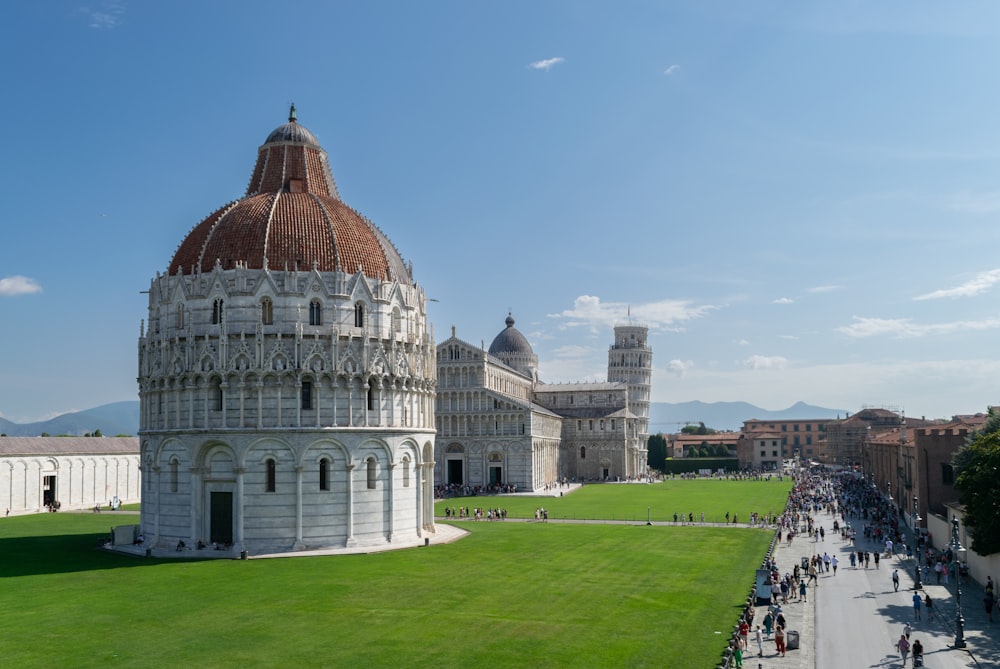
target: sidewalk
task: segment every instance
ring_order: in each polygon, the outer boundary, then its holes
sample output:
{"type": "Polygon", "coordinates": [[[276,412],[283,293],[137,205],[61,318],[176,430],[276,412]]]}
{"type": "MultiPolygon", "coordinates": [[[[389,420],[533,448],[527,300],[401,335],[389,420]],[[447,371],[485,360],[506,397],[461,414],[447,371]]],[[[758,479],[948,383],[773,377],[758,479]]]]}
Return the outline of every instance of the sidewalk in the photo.
{"type": "MultiPolygon", "coordinates": [[[[822,573],[816,586],[808,589],[808,603],[790,599],[782,608],[789,631],[799,631],[800,647],[781,657],[776,654],[773,638],[764,641],[764,658],[758,658],[752,632],[750,648],[744,659],[745,669],[862,669],[868,667],[902,667],[902,661],[894,646],[908,621],[913,628],[911,641],[919,639],[924,647],[925,668],[931,669],[1000,668],[1000,617],[994,624],[989,622],[982,603],[984,592],[980,584],[970,583],[962,585],[962,604],[966,649],[953,648],[956,610],[954,578],[949,586],[938,585],[933,574],[923,584],[921,595],[929,594],[934,602],[934,619],[929,621],[922,610],[923,621],[915,621],[912,603],[915,559],[899,556],[883,559],[876,570],[873,560],[869,568],[851,567],[848,558],[850,551],[879,549],[875,543],[859,538],[857,545],[840,541],[839,533],[832,532],[833,516],[825,512],[815,515],[817,525],[826,528],[825,541],[813,542],[808,536],[797,536],[790,547],[784,541],[774,549],[774,557],[782,574],[789,572],[805,557],[826,552],[837,556],[840,564],[837,574],[822,573]],[[891,579],[893,569],[899,569],[900,578],[899,592],[894,591],[891,579]]],[[[767,610],[766,606],[756,607],[754,624],[760,624],[767,610]]],[[[857,519],[848,519],[856,526],[864,524],[857,519]]]]}

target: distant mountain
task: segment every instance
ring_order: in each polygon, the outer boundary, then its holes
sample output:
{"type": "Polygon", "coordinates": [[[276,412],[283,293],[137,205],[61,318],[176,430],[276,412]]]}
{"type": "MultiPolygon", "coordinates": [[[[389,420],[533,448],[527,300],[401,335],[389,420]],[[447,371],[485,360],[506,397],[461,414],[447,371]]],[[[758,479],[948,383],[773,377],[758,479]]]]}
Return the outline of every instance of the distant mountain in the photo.
{"type": "Polygon", "coordinates": [[[39,436],[44,433],[54,436],[62,435],[79,436],[99,430],[105,436],[127,435],[132,436],[137,435],[139,424],[139,401],[126,401],[104,405],[88,410],[60,415],[46,421],[18,424],[0,418],[0,432],[9,436],[39,436]]]}
{"type": "MultiPolygon", "coordinates": [[[[817,407],[800,402],[780,411],[769,411],[745,402],[723,402],[707,403],[699,401],[679,403],[652,402],[650,408],[650,433],[676,433],[685,425],[703,423],[711,429],[738,431],[746,419],[829,419],[847,415],[846,410],[817,407]]],[[[98,430],[106,436],[125,435],[137,435],[139,423],[139,401],[124,401],[100,406],[89,410],[65,414],[43,422],[18,424],[0,418],[0,433],[11,436],[68,435],[78,436],[98,430]]]]}
{"type": "Polygon", "coordinates": [[[704,423],[706,427],[713,429],[738,431],[746,420],[756,419],[763,420],[796,419],[831,419],[846,416],[847,412],[841,409],[831,409],[814,406],[799,402],[785,409],[777,411],[769,411],[745,402],[721,402],[707,403],[698,401],[679,403],[652,402],[650,406],[650,433],[675,433],[688,424],[704,423]]]}

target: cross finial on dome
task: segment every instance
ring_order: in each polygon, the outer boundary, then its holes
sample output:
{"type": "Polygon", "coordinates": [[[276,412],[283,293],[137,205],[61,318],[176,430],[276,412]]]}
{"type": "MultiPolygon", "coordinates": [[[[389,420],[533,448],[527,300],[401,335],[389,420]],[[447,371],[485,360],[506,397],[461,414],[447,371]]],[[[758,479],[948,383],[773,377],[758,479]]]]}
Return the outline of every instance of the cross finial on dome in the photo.
{"type": "Polygon", "coordinates": [[[297,120],[296,113],[296,109],[294,103],[291,103],[288,121],[291,122],[296,122],[297,120]]]}

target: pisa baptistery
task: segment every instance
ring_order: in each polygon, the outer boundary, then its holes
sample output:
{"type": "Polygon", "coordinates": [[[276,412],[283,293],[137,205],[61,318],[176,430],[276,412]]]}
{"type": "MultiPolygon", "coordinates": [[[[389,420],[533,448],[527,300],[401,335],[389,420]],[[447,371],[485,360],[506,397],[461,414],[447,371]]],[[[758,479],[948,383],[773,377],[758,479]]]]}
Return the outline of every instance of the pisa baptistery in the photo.
{"type": "Polygon", "coordinates": [[[433,533],[433,467],[436,370],[433,332],[427,321],[425,294],[387,235],[340,199],[325,151],[311,132],[298,123],[293,105],[288,121],[271,132],[258,150],[245,197],[222,206],[196,225],[180,243],[165,273],[154,276],[149,288],[148,320],[141,331],[138,346],[142,488],[141,534],[145,545],[153,551],[200,550],[235,555],[360,546],[416,545],[433,533]]]}

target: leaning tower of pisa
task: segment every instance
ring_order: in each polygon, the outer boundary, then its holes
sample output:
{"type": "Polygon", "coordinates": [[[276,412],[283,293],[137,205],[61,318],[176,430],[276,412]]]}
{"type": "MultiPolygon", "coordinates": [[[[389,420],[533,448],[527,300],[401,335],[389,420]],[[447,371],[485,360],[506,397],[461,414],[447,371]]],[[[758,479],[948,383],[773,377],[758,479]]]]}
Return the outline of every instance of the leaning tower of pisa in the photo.
{"type": "Polygon", "coordinates": [[[629,435],[630,446],[642,453],[639,471],[645,471],[645,456],[649,430],[649,416],[652,363],[652,351],[648,344],[648,326],[631,324],[614,326],[614,344],[609,348],[608,382],[622,382],[628,385],[628,409],[636,418],[634,435],[629,435]]]}

